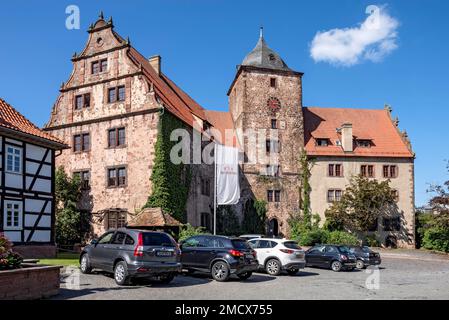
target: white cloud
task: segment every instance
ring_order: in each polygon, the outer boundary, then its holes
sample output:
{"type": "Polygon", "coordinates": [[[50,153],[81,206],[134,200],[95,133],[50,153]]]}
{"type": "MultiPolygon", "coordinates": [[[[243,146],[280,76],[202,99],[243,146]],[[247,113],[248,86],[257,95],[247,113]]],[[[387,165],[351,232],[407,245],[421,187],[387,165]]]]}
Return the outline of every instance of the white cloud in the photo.
{"type": "Polygon", "coordinates": [[[327,62],[336,65],[351,66],[366,60],[377,62],[381,61],[384,57],[393,51],[398,47],[397,42],[399,22],[388,14],[384,7],[370,6],[367,9],[368,16],[365,21],[357,27],[340,29],[334,29],[322,32],[317,32],[312,42],[310,52],[311,56],[315,62],[327,62]]]}

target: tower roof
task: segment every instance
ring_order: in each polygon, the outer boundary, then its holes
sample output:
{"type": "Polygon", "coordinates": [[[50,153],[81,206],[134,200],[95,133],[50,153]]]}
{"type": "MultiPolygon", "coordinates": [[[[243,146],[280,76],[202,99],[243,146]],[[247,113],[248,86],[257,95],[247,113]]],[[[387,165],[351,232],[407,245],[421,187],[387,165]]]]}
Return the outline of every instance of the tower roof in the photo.
{"type": "Polygon", "coordinates": [[[264,38],[263,33],[263,27],[260,30],[260,36],[256,46],[250,53],[246,56],[241,65],[244,66],[251,66],[270,69],[280,70],[291,71],[291,70],[277,53],[268,47],[264,38]]]}

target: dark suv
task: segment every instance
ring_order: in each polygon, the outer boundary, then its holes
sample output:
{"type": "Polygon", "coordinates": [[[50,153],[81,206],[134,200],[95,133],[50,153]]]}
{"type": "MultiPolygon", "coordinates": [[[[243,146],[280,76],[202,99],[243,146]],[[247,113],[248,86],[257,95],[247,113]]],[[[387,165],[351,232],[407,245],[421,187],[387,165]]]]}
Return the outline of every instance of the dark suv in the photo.
{"type": "Polygon", "coordinates": [[[242,280],[248,279],[252,274],[252,272],[258,270],[258,263],[255,252],[244,239],[223,236],[201,235],[197,235],[189,238],[181,242],[181,260],[183,267],[190,273],[196,271],[211,273],[214,280],[221,281],[226,281],[231,274],[235,274],[242,280]]]}
{"type": "Polygon", "coordinates": [[[142,277],[157,277],[164,283],[168,283],[173,280],[177,273],[181,272],[180,253],[176,242],[171,236],[165,233],[131,229],[109,230],[98,239],[94,239],[91,243],[82,250],[80,257],[80,268],[83,273],[89,273],[94,269],[101,269],[107,272],[113,272],[116,283],[120,285],[125,285],[130,283],[133,278],[142,277]]]}
{"type": "Polygon", "coordinates": [[[352,254],[347,246],[337,245],[317,245],[307,250],[305,254],[306,260],[306,266],[310,266],[319,267],[329,268],[336,272],[337,272],[343,269],[352,270],[356,267],[356,257],[352,254]]]}
{"type": "Polygon", "coordinates": [[[354,254],[356,257],[357,261],[356,266],[358,269],[362,269],[368,266],[373,265],[380,265],[381,263],[381,258],[379,253],[372,251],[369,247],[365,246],[349,246],[350,252],[354,254]]]}

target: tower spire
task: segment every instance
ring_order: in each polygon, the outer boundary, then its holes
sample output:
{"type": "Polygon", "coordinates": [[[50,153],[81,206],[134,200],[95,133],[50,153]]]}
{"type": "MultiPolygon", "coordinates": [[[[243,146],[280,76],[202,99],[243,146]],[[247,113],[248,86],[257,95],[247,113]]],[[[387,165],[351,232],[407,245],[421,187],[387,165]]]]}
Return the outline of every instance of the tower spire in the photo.
{"type": "Polygon", "coordinates": [[[263,38],[263,26],[261,26],[260,29],[260,38],[263,38]]]}

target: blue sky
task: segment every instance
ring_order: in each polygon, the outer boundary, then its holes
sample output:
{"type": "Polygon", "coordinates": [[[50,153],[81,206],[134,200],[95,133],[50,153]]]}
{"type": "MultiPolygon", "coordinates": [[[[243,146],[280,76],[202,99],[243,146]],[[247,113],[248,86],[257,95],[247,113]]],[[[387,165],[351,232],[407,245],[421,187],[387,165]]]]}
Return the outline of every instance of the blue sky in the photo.
{"type": "Polygon", "coordinates": [[[161,54],[164,71],[205,108],[223,110],[227,108],[227,91],[235,74],[236,66],[256,44],[260,25],[264,26],[266,42],[278,52],[292,69],[304,72],[304,104],[308,106],[369,108],[383,108],[385,103],[389,103],[400,120],[400,127],[407,129],[416,153],[416,205],[424,204],[430,196],[426,192],[429,183],[441,183],[449,178],[445,168],[445,160],[449,158],[448,124],[449,112],[449,18],[449,2],[445,0],[418,1],[408,0],[379,2],[346,0],[338,1],[240,1],[222,0],[98,1],[0,1],[0,96],[41,127],[48,119],[51,108],[57,96],[60,84],[67,79],[71,71],[70,58],[75,51],[80,52],[86,42],[88,25],[96,20],[99,11],[103,10],[106,17],[113,16],[116,31],[123,36],[129,36],[133,46],[146,56],[161,54]],[[358,28],[367,17],[366,8],[370,5],[379,5],[399,24],[394,30],[394,49],[378,62],[361,59],[351,66],[340,63],[316,62],[311,56],[311,44],[317,32],[338,28],[358,28]],[[70,3],[80,7],[81,30],[69,30],[65,28],[66,8],[70,3]]]}

